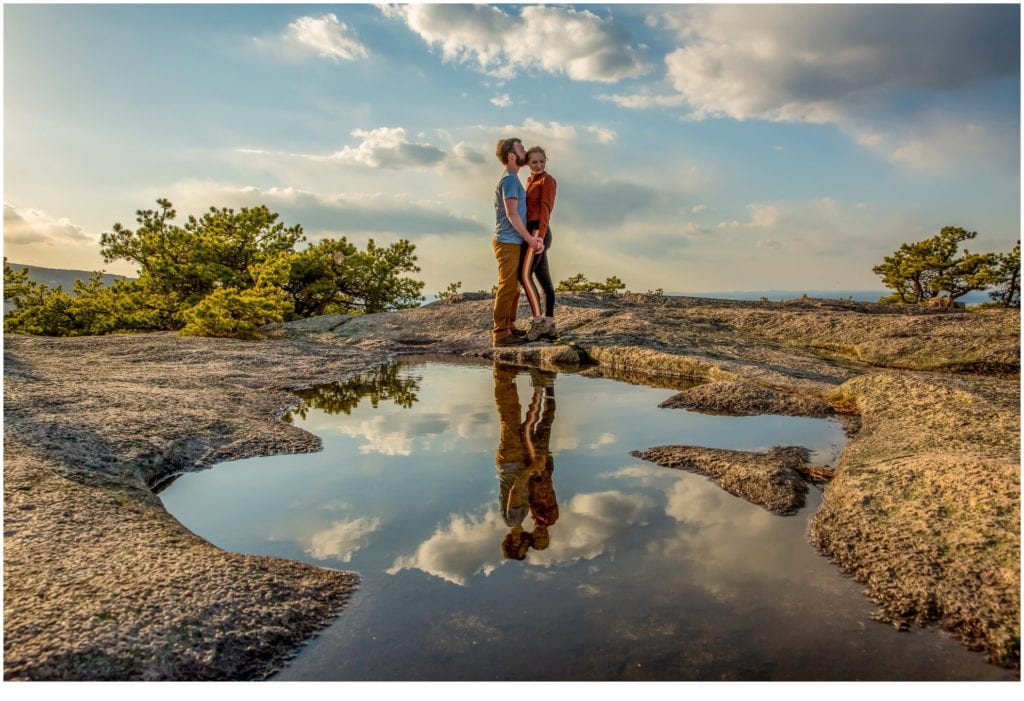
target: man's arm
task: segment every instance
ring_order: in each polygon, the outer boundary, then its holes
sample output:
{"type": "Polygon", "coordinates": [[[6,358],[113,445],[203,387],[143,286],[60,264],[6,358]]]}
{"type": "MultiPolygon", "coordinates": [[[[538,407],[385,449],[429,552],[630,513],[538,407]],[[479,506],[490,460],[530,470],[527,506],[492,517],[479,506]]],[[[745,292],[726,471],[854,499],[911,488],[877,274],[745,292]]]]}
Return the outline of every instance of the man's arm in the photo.
{"type": "Polygon", "coordinates": [[[525,224],[521,219],[518,213],[517,202],[517,198],[504,198],[505,213],[511,224],[515,230],[523,239],[527,243],[539,253],[543,250],[543,240],[530,234],[527,230],[525,224]]]}

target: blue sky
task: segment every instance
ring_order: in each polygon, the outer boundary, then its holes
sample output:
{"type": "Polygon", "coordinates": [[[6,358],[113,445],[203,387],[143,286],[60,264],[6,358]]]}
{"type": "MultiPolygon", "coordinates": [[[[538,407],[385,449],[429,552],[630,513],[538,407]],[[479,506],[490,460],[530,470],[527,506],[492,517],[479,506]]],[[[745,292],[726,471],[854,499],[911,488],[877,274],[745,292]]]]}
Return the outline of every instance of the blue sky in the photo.
{"type": "Polygon", "coordinates": [[[502,173],[493,146],[504,135],[545,147],[558,188],[550,263],[556,281],[581,272],[595,280],[618,274],[631,290],[879,289],[871,267],[906,241],[921,240],[952,224],[980,232],[970,250],[1007,251],[1020,236],[1020,17],[1018,5],[405,5],[4,5],[4,255],[16,263],[133,273],[131,265],[101,262],[98,239],[115,222],[134,225],[134,211],[167,196],[182,217],[214,207],[266,204],[288,224],[301,223],[310,239],[344,236],[360,245],[408,238],[416,244],[427,294],[460,280],[466,290],[491,289],[497,274],[489,239],[493,228],[493,187],[502,173]]]}

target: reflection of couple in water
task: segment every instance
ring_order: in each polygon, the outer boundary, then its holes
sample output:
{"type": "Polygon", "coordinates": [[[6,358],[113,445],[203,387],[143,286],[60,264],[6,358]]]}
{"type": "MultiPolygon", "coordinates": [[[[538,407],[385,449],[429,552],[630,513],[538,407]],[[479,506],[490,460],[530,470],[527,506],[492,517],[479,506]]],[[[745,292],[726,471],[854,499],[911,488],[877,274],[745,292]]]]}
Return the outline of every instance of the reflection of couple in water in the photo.
{"type": "Polygon", "coordinates": [[[501,423],[496,465],[499,482],[499,510],[510,530],[501,545],[505,558],[523,560],[530,547],[539,550],[547,548],[550,541],[548,529],[558,518],[558,507],[552,480],[554,465],[549,446],[555,408],[554,385],[555,372],[530,369],[532,395],[525,420],[522,419],[518,390],[515,382],[516,370],[508,366],[494,365],[495,398],[501,423]],[[531,515],[534,527],[532,532],[525,531],[522,525],[527,513],[531,515]]]}

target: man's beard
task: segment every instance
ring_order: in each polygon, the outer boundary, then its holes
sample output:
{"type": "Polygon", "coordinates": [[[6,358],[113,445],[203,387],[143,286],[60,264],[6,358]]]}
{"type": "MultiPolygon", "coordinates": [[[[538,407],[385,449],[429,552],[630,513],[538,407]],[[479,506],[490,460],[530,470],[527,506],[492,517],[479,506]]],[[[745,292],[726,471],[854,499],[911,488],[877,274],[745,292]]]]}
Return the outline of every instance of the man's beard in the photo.
{"type": "Polygon", "coordinates": [[[527,165],[527,160],[528,160],[525,156],[520,158],[517,154],[516,158],[516,162],[517,166],[522,167],[527,165]]]}

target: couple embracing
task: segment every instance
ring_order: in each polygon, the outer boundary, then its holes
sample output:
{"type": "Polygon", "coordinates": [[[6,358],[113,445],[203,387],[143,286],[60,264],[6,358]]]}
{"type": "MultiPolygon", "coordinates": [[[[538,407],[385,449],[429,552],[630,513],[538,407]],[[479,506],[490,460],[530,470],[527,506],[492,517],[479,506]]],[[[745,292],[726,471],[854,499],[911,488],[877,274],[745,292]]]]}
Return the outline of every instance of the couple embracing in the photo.
{"type": "Polygon", "coordinates": [[[556,194],[556,181],[546,170],[546,154],[539,145],[526,150],[518,137],[498,140],[495,154],[506,170],[495,190],[496,225],[492,244],[498,263],[498,284],[494,302],[492,340],[495,347],[514,345],[544,339],[553,341],[556,337],[554,319],[554,292],[547,261],[547,251],[551,246],[550,218],[556,194]],[[515,326],[520,284],[526,293],[532,316],[530,327],[526,332],[515,326]],[[517,172],[524,166],[529,166],[531,174],[524,189],[517,172]],[[542,308],[535,278],[544,292],[544,310],[542,308]]]}

